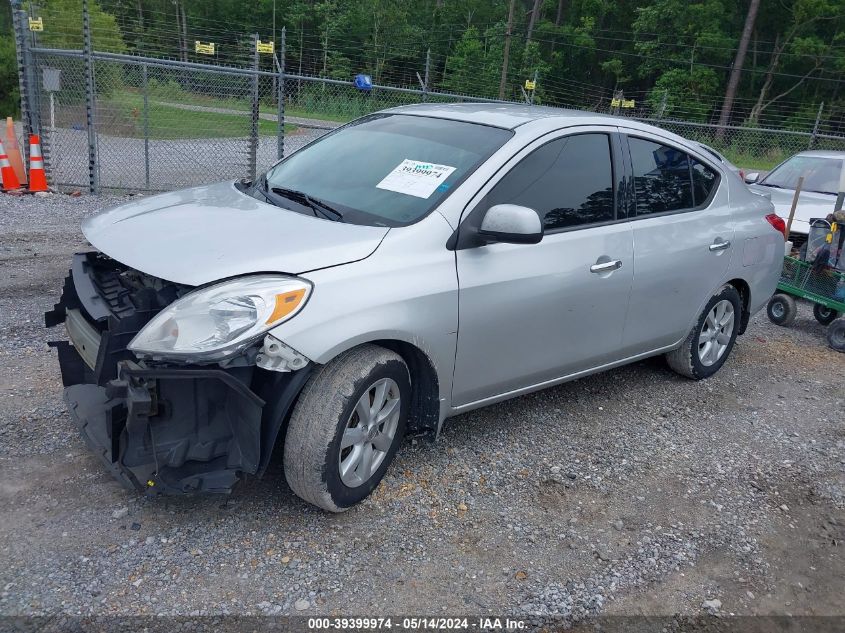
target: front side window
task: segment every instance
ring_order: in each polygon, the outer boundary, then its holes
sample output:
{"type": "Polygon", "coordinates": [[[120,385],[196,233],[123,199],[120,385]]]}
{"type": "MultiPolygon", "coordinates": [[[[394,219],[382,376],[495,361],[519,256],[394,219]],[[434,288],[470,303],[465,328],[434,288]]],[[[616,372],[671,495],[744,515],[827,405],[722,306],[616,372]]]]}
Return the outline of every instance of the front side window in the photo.
{"type": "Polygon", "coordinates": [[[480,124],[411,115],[377,115],[361,120],[330,134],[292,155],[274,167],[256,185],[268,200],[302,212],[341,218],[345,222],[383,226],[401,226],[415,222],[432,210],[444,197],[512,136],[511,131],[480,124]]]}
{"type": "Polygon", "coordinates": [[[525,158],[501,179],[485,197],[481,204],[485,209],[498,204],[513,204],[532,208],[541,215],[546,232],[601,222],[612,221],[615,217],[613,179],[609,135],[601,133],[587,133],[564,137],[545,144],[525,158]]]}
{"type": "Polygon", "coordinates": [[[718,173],[679,149],[644,139],[630,137],[629,141],[636,199],[636,216],[694,209],[705,205],[715,191],[719,181],[718,173]]]}
{"type": "Polygon", "coordinates": [[[795,189],[799,178],[802,174],[805,179],[802,185],[802,190],[823,193],[836,194],[841,171],[843,166],[843,161],[835,158],[828,158],[816,156],[802,156],[798,155],[791,158],[782,164],[765,177],[759,184],[777,188],[795,189]]]}

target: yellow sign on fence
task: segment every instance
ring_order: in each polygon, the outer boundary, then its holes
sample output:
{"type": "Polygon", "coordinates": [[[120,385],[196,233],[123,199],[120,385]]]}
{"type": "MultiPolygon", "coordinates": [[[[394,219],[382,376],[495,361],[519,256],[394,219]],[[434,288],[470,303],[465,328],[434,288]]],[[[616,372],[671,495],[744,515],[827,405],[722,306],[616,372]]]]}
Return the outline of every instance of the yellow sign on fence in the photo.
{"type": "Polygon", "coordinates": [[[532,80],[526,80],[525,83],[525,90],[534,90],[536,87],[536,82],[532,80]]]}
{"type": "Polygon", "coordinates": [[[628,100],[616,98],[611,99],[611,107],[631,108],[635,108],[636,104],[635,100],[628,100]]]}
{"type": "Polygon", "coordinates": [[[215,43],[211,42],[207,43],[203,43],[199,41],[195,41],[195,52],[198,54],[211,55],[215,55],[215,43]]]}
{"type": "Polygon", "coordinates": [[[36,31],[40,32],[44,30],[43,21],[41,17],[35,18],[29,17],[28,19],[29,31],[36,31]]]}
{"type": "Polygon", "coordinates": [[[266,42],[262,42],[258,39],[256,42],[256,49],[258,53],[274,54],[274,41],[266,42]]]}

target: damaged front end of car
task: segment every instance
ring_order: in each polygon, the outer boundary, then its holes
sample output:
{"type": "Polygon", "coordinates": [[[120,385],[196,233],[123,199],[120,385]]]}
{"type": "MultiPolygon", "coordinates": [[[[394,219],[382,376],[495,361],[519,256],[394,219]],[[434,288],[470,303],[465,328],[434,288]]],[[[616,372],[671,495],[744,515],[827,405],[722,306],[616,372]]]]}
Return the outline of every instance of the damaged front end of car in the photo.
{"type": "MultiPolygon", "coordinates": [[[[67,406],[85,441],[123,485],[154,495],[199,492],[229,493],[243,476],[263,474],[295,398],[311,373],[311,362],[266,332],[308,297],[302,290],[261,295],[260,288],[233,297],[223,284],[199,290],[146,275],[98,253],[75,254],[59,303],[44,316],[47,328],[65,323],[68,339],[49,343],[58,353],[67,406]],[[215,295],[222,296],[209,305],[193,298],[215,295]],[[219,322],[196,324],[202,319],[219,318],[219,322]],[[219,334],[222,324],[232,323],[231,329],[219,334]],[[295,292],[297,305],[290,308],[295,292]],[[214,339],[218,334],[227,347],[214,339]]],[[[274,278],[260,280],[267,286],[274,278]]]]}

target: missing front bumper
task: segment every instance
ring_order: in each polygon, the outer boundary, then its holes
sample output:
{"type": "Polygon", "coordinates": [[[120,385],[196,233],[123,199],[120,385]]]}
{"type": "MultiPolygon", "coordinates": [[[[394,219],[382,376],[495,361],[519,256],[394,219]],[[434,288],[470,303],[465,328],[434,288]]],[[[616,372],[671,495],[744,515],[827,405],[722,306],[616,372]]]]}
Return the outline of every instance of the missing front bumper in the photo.
{"type": "Polygon", "coordinates": [[[241,475],[257,473],[262,462],[261,440],[263,400],[232,375],[222,370],[206,369],[146,369],[121,362],[119,378],[102,387],[92,384],[75,385],[67,388],[64,397],[73,418],[87,444],[102,460],[113,475],[128,487],[152,494],[181,494],[195,492],[229,493],[241,475]]]}
{"type": "Polygon", "coordinates": [[[287,372],[269,371],[247,364],[225,368],[217,366],[145,366],[125,346],[160,309],[188,290],[147,276],[140,284],[140,274],[98,254],[76,254],[59,302],[44,316],[47,328],[64,323],[71,341],[60,340],[49,343],[58,353],[67,406],[86,443],[125,486],[154,495],[199,492],[228,493],[243,475],[262,476],[298,393],[310,375],[313,366],[307,359],[287,372]]]}

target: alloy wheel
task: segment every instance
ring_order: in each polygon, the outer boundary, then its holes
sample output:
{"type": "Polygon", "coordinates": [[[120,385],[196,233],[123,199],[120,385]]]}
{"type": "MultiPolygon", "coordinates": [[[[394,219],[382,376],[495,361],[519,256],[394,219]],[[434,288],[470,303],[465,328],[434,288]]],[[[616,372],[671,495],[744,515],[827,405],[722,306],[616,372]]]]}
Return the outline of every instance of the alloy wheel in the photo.
{"type": "Polygon", "coordinates": [[[382,378],[366,389],[357,402],[353,411],[348,420],[341,439],[338,467],[341,481],[350,488],[361,486],[369,480],[382,464],[395,439],[401,412],[401,400],[399,385],[391,378],[382,378]]]}
{"type": "Polygon", "coordinates": [[[735,311],[732,303],[727,300],[721,300],[715,304],[706,317],[698,341],[698,353],[701,364],[709,367],[716,363],[724,354],[730,345],[735,323],[735,311]]]}

